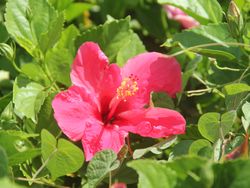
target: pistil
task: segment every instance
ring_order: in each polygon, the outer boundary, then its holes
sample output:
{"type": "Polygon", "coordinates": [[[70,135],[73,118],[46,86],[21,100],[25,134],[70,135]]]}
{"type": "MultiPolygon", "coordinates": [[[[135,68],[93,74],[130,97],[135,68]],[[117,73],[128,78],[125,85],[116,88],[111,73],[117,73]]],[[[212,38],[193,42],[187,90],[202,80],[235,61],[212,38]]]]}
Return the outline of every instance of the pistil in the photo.
{"type": "Polygon", "coordinates": [[[128,77],[124,78],[120,85],[117,89],[117,93],[115,97],[111,100],[109,107],[110,110],[108,114],[107,119],[108,120],[112,119],[115,112],[121,101],[127,102],[128,97],[134,96],[137,92],[139,88],[137,83],[138,79],[135,75],[132,74],[128,77]]]}

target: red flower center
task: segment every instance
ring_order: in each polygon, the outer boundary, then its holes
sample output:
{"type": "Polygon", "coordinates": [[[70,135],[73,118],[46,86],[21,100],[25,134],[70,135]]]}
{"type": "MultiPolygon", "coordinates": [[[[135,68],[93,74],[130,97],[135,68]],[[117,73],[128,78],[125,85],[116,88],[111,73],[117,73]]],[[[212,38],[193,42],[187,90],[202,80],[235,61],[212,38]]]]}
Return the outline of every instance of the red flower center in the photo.
{"type": "Polygon", "coordinates": [[[110,108],[108,113],[103,115],[103,122],[106,124],[112,124],[113,120],[115,119],[114,115],[116,110],[120,103],[122,101],[126,102],[128,97],[131,97],[135,95],[139,89],[137,81],[139,80],[137,76],[132,74],[130,76],[123,79],[120,85],[117,89],[117,93],[111,101],[109,107],[110,108]]]}

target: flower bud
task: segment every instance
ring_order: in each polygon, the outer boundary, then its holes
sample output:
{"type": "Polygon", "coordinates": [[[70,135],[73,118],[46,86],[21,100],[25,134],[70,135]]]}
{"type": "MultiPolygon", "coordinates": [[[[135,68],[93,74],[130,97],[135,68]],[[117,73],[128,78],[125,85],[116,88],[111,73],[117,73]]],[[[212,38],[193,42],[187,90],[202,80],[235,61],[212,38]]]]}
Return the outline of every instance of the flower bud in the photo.
{"type": "Polygon", "coordinates": [[[231,1],[229,5],[228,14],[229,15],[230,15],[236,18],[236,19],[240,18],[241,14],[240,15],[240,11],[236,4],[233,2],[235,1],[231,1]]]}
{"type": "Polygon", "coordinates": [[[124,183],[116,183],[112,185],[111,188],[127,188],[126,184],[124,183]]]}
{"type": "Polygon", "coordinates": [[[5,43],[0,43],[0,55],[5,56],[8,60],[12,62],[15,58],[15,50],[9,45],[5,43]]]}
{"type": "Polygon", "coordinates": [[[234,37],[236,38],[240,36],[242,31],[243,25],[243,18],[239,9],[236,4],[235,4],[233,0],[232,0],[229,5],[228,11],[227,14],[228,22],[230,30],[233,36],[234,37]]]}

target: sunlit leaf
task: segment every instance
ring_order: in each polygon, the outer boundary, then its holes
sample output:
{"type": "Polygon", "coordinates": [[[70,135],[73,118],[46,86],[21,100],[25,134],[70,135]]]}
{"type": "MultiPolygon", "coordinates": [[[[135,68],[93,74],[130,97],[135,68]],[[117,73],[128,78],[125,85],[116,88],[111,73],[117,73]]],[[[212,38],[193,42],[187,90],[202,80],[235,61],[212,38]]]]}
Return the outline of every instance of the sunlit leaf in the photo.
{"type": "Polygon", "coordinates": [[[162,153],[162,150],[166,149],[171,146],[174,142],[176,142],[177,137],[172,137],[168,139],[167,139],[152,146],[146,148],[140,149],[136,149],[133,154],[133,158],[135,159],[140,158],[144,155],[149,152],[151,152],[155,154],[159,154],[162,153]]]}
{"type": "Polygon", "coordinates": [[[64,19],[63,14],[59,14],[50,6],[46,0],[21,0],[23,1],[15,0],[8,0],[6,8],[6,13],[5,17],[6,21],[6,27],[9,33],[14,37],[16,41],[32,55],[39,58],[41,54],[46,52],[48,48],[50,48],[56,43],[60,36],[62,30],[64,19]]]}
{"type": "Polygon", "coordinates": [[[41,143],[42,156],[47,167],[51,174],[53,179],[57,179],[56,178],[76,171],[82,166],[84,159],[83,153],[80,148],[79,148],[70,142],[64,139],[60,139],[57,141],[55,137],[50,133],[46,130],[42,130],[41,135],[42,145],[41,143]]]}
{"type": "Polygon", "coordinates": [[[0,167],[0,178],[1,178],[8,175],[8,162],[7,155],[4,149],[0,146],[0,162],[1,160],[0,167]]]}
{"type": "Polygon", "coordinates": [[[89,29],[90,30],[85,31],[77,41],[78,46],[79,46],[84,42],[88,41],[92,41],[97,42],[100,46],[101,48],[109,58],[111,62],[115,62],[119,64],[119,65],[123,65],[128,59],[136,55],[145,51],[145,47],[144,46],[137,35],[129,28],[129,18],[125,18],[127,19],[115,20],[111,22],[108,22],[103,25],[89,29]]]}
{"type": "Polygon", "coordinates": [[[177,182],[177,175],[175,171],[163,164],[159,162],[151,160],[137,160],[129,163],[128,166],[136,170],[139,175],[139,180],[138,187],[141,188],[147,187],[148,188],[154,188],[159,186],[166,188],[171,188],[175,186],[177,182]]]}
{"type": "Polygon", "coordinates": [[[47,93],[46,88],[45,88],[41,85],[35,82],[33,82],[25,77],[21,76],[20,76],[18,77],[17,77],[14,84],[13,93],[13,100],[15,107],[15,112],[20,118],[24,118],[25,117],[30,118],[35,122],[37,122],[37,115],[47,95],[47,93]]]}
{"type": "Polygon", "coordinates": [[[110,172],[113,170],[114,170],[119,166],[119,162],[115,153],[111,150],[104,150],[102,151],[95,154],[95,155],[90,162],[87,168],[87,172],[86,175],[88,180],[88,184],[90,188],[95,187],[99,184],[102,179],[110,172]]]}
{"type": "Polygon", "coordinates": [[[218,140],[220,138],[225,136],[230,130],[234,122],[235,116],[236,115],[235,111],[231,111],[223,114],[215,113],[214,112],[203,114],[200,118],[198,124],[198,128],[202,136],[209,140],[209,141],[214,142],[218,140]]]}

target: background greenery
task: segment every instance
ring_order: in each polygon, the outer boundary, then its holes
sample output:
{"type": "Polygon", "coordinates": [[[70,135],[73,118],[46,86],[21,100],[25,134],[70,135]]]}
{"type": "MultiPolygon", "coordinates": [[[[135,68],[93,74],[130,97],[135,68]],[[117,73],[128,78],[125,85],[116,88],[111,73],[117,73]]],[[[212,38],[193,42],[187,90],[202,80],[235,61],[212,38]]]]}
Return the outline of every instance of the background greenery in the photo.
{"type": "Polygon", "coordinates": [[[84,1],[64,0],[0,0],[0,171],[0,187],[97,187],[106,187],[113,182],[124,182],[129,187],[161,187],[165,188],[192,187],[218,187],[245,188],[250,187],[250,164],[248,147],[250,116],[250,5],[250,0],[235,0],[238,9],[229,5],[228,0],[106,0],[88,0],[84,1]],[[162,93],[154,93],[153,98],[154,105],[179,110],[187,121],[187,131],[185,135],[156,140],[131,135],[131,146],[134,153],[130,154],[126,145],[118,155],[109,150],[98,153],[89,163],[85,162],[80,143],[72,143],[61,133],[53,117],[51,102],[55,94],[71,85],[69,74],[72,61],[79,46],[86,41],[96,41],[112,62],[122,66],[129,58],[146,51],[156,51],[176,57],[181,65],[183,73],[183,90],[174,100],[162,93]],[[189,30],[182,30],[180,24],[168,18],[162,4],[170,4],[178,7],[200,22],[202,26],[189,30]]]}

